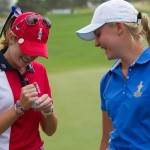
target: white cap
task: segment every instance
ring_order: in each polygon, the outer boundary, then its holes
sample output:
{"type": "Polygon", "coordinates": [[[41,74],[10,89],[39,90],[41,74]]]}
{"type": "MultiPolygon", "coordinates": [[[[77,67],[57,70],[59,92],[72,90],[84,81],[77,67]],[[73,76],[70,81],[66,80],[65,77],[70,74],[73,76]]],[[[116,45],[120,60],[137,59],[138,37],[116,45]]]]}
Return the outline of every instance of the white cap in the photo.
{"type": "Polygon", "coordinates": [[[129,22],[138,23],[138,12],[133,5],[124,0],[110,0],[106,2],[105,2],[96,8],[96,9],[93,16],[91,23],[83,28],[75,32],[77,33],[77,34],[81,39],[89,41],[95,39],[94,31],[99,28],[103,26],[105,23],[114,22],[129,22]]]}

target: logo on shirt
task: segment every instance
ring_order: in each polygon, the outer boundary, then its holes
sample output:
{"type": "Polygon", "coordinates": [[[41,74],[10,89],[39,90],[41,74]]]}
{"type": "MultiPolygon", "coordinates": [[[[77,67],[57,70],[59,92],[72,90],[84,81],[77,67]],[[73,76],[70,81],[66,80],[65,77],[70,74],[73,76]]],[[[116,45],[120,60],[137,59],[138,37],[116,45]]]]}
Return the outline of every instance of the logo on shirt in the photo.
{"type": "Polygon", "coordinates": [[[141,90],[144,86],[143,85],[143,81],[140,81],[140,84],[136,87],[138,88],[136,92],[134,92],[134,97],[138,98],[141,97],[142,93],[141,90]]]}
{"type": "Polygon", "coordinates": [[[2,69],[3,68],[6,68],[6,65],[5,64],[1,64],[2,69]]]}

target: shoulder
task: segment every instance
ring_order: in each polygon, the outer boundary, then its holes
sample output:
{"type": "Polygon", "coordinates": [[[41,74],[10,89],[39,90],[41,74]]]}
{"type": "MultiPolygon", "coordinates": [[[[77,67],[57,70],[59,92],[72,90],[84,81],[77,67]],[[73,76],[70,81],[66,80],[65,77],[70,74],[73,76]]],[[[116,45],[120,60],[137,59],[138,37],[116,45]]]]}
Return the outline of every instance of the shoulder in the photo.
{"type": "Polygon", "coordinates": [[[107,84],[110,80],[113,74],[113,70],[115,70],[117,68],[121,61],[119,58],[117,61],[116,59],[116,61],[106,74],[105,73],[101,80],[100,85],[101,89],[104,89],[105,88],[107,84]]]}
{"type": "Polygon", "coordinates": [[[112,74],[112,72],[110,70],[106,73],[105,74],[102,78],[100,84],[102,85],[100,86],[105,86],[110,78],[112,74]]]}
{"type": "Polygon", "coordinates": [[[44,65],[41,63],[37,61],[33,61],[31,64],[33,69],[35,70],[33,71],[37,74],[44,74],[42,75],[47,74],[47,71],[44,65]]]}
{"type": "Polygon", "coordinates": [[[101,84],[106,84],[112,75],[113,74],[113,70],[115,70],[117,68],[121,61],[119,58],[117,61],[116,59],[116,61],[109,70],[110,71],[107,71],[106,75],[105,73],[101,80],[101,84]]]}

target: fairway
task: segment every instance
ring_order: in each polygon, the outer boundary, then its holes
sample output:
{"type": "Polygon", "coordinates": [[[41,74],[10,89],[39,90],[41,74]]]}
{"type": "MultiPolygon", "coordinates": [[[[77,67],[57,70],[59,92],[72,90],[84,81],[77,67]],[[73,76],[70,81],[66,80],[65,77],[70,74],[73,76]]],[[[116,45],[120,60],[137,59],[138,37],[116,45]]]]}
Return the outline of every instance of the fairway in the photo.
{"type": "Polygon", "coordinates": [[[54,136],[48,137],[42,134],[45,141],[45,146],[46,150],[57,150],[61,149],[66,150],[94,150],[98,149],[99,145],[101,130],[101,119],[99,105],[100,105],[99,94],[99,82],[102,75],[106,72],[107,68],[88,68],[90,69],[85,69],[74,71],[63,72],[59,73],[49,74],[49,78],[51,85],[53,96],[54,101],[55,109],[57,113],[59,123],[58,124],[58,129],[54,136]]]}
{"type": "MultiPolygon", "coordinates": [[[[101,78],[109,69],[113,65],[114,61],[108,61],[105,54],[107,52],[99,47],[95,47],[95,41],[83,41],[76,35],[76,31],[89,24],[90,24],[93,14],[94,9],[77,8],[77,13],[73,14],[52,14],[48,12],[44,15],[51,20],[52,24],[48,41],[47,45],[48,47],[49,58],[45,59],[42,57],[38,57],[37,61],[41,62],[46,68],[52,92],[52,96],[54,103],[54,109],[56,113],[58,120],[58,127],[55,134],[50,137],[45,135],[40,127],[40,133],[42,138],[44,142],[44,149],[47,150],[97,150],[99,149],[102,131],[102,123],[100,105],[100,90],[99,92],[101,78]]],[[[147,13],[149,13],[150,8],[140,4],[139,10],[142,12],[145,7],[147,13]]],[[[106,41],[104,45],[103,41],[100,45],[106,46],[106,41]]],[[[41,17],[38,22],[42,20],[41,17]]],[[[0,30],[2,27],[0,25],[0,30]]],[[[100,43],[100,37],[99,40],[100,43]]]]}
{"type": "Polygon", "coordinates": [[[99,148],[99,144],[101,137],[101,113],[100,108],[99,85],[101,77],[112,64],[113,62],[107,60],[105,56],[104,51],[99,48],[94,48],[94,41],[88,42],[83,41],[76,36],[75,31],[89,22],[92,14],[90,13],[83,14],[67,15],[50,15],[52,22],[52,29],[48,44],[49,50],[49,59],[39,58],[39,61],[43,63],[46,67],[48,73],[53,96],[55,109],[58,117],[58,128],[56,132],[52,137],[48,137],[41,132],[41,134],[45,142],[45,149],[48,150],[96,150],[99,148]]]}
{"type": "Polygon", "coordinates": [[[49,55],[49,59],[38,58],[38,61],[42,63],[46,68],[48,73],[54,101],[54,107],[56,111],[58,118],[58,128],[55,134],[51,137],[46,136],[42,131],[41,134],[45,142],[45,150],[96,150],[99,148],[99,144],[101,137],[101,113],[100,109],[99,84],[101,78],[109,67],[111,66],[113,62],[107,60],[105,56],[104,51],[99,48],[94,48],[94,41],[88,42],[83,41],[76,36],[75,31],[89,23],[92,15],[92,13],[85,13],[81,14],[59,15],[48,14],[48,16],[52,22],[52,26],[48,43],[49,55]]]}

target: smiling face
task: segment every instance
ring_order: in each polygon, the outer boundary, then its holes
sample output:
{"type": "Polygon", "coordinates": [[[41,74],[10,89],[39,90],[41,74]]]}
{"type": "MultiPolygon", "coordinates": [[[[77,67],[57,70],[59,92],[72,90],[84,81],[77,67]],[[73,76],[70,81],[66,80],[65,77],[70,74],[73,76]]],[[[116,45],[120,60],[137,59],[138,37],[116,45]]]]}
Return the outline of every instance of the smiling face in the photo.
{"type": "Polygon", "coordinates": [[[107,59],[111,60],[121,58],[123,54],[122,47],[123,47],[122,38],[122,30],[120,26],[115,24],[105,24],[105,25],[95,31],[95,46],[98,47],[102,48],[104,50],[107,57],[107,59]]]}
{"type": "Polygon", "coordinates": [[[4,56],[11,66],[16,69],[22,72],[22,70],[26,70],[27,65],[37,58],[36,56],[32,56],[26,55],[22,52],[19,46],[18,41],[14,38],[12,34],[11,33],[9,43],[11,43],[8,48],[7,50],[4,54],[4,56]]]}

